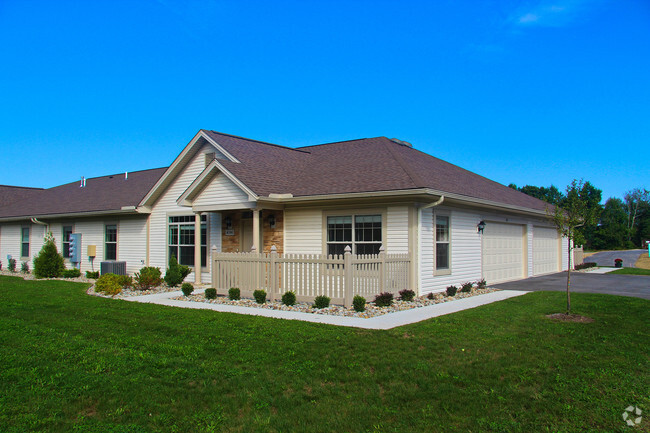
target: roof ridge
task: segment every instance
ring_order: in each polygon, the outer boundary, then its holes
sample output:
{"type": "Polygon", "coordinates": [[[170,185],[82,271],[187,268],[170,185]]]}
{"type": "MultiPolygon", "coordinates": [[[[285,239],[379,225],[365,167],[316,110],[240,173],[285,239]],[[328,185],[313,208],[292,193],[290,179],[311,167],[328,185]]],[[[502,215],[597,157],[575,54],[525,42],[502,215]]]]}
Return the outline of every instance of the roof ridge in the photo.
{"type": "Polygon", "coordinates": [[[38,187],[32,187],[22,186],[8,185],[0,184],[0,187],[16,188],[27,189],[39,190],[43,190],[46,188],[38,187]]]}
{"type": "Polygon", "coordinates": [[[330,145],[335,144],[345,143],[349,142],[366,140],[380,138],[384,138],[386,137],[379,136],[377,137],[370,137],[362,138],[347,140],[338,141],[334,142],[324,143],[306,146],[301,146],[295,149],[301,149],[309,147],[314,147],[330,145]]]}
{"type": "Polygon", "coordinates": [[[248,141],[262,144],[275,147],[296,151],[303,153],[310,153],[298,148],[294,148],[286,146],[254,139],[252,139],[245,137],[224,133],[218,131],[210,130],[204,130],[212,133],[234,138],[248,141]]]}
{"type": "Polygon", "coordinates": [[[415,185],[415,187],[423,187],[425,183],[410,167],[403,159],[399,153],[393,149],[393,145],[398,145],[404,147],[403,145],[399,144],[384,136],[379,138],[383,138],[382,143],[392,156],[415,185]]]}

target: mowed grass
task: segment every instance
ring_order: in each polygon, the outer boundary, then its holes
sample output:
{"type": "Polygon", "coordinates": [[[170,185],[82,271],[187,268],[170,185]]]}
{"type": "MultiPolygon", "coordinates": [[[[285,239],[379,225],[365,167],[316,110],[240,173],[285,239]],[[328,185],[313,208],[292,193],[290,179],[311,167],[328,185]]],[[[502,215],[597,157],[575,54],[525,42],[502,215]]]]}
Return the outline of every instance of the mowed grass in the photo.
{"type": "MultiPolygon", "coordinates": [[[[544,315],[563,311],[564,293],[540,292],[387,331],[373,331],[196,310],[179,309],[86,296],[85,285],[58,281],[26,282],[19,278],[0,277],[0,432],[100,432],[537,432],[630,431],[620,416],[626,407],[633,404],[650,414],[650,375],[649,344],[650,300],[602,295],[572,294],[574,311],[596,319],[591,324],[553,322],[544,315]]],[[[634,431],[650,431],[647,419],[634,431]]]]}
{"type": "MultiPolygon", "coordinates": [[[[650,269],[628,268],[621,268],[607,273],[610,274],[614,274],[635,275],[650,275],[650,269]]],[[[650,286],[650,282],[649,280],[649,284],[650,286]]]]}

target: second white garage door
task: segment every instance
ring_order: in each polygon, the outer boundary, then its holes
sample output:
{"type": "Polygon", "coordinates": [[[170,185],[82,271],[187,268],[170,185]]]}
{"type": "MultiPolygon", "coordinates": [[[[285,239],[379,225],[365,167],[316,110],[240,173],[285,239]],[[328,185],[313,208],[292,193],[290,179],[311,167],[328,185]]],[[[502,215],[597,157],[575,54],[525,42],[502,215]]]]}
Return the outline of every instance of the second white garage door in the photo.
{"type": "Polygon", "coordinates": [[[559,238],[556,228],[534,227],[533,230],[533,275],[539,275],[551,273],[559,271],[559,238]]]}
{"type": "Polygon", "coordinates": [[[492,222],[488,221],[485,227],[483,235],[482,255],[483,271],[483,278],[490,284],[519,279],[524,277],[524,233],[525,226],[516,224],[508,224],[492,222]]]}

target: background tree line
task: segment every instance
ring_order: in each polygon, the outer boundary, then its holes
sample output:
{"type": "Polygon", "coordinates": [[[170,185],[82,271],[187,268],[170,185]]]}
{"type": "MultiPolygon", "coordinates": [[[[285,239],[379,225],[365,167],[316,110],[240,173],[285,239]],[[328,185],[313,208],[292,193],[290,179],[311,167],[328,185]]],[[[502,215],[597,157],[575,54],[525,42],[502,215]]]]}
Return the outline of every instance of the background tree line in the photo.
{"type": "MultiPolygon", "coordinates": [[[[588,210],[593,214],[595,222],[578,228],[585,240],[585,249],[609,249],[646,248],[645,241],[650,239],[650,191],[644,188],[635,188],[625,193],[624,198],[611,197],[602,205],[602,191],[587,181],[581,185],[580,196],[586,199],[588,210]]],[[[566,195],[555,186],[541,187],[527,185],[521,188],[511,183],[509,187],[552,204],[562,207],[567,199],[566,195]]]]}

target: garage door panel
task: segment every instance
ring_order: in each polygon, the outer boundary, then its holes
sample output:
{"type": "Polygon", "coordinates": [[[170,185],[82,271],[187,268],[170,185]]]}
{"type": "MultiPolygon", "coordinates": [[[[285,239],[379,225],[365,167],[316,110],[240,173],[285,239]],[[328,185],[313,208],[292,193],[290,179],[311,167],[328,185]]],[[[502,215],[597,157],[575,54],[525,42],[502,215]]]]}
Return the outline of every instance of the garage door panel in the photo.
{"type": "Polygon", "coordinates": [[[556,228],[538,227],[533,227],[533,274],[538,275],[559,272],[559,237],[556,228]]]}
{"type": "Polygon", "coordinates": [[[483,276],[489,284],[522,278],[524,275],[524,226],[516,224],[508,224],[489,222],[484,229],[483,238],[483,276]]]}

